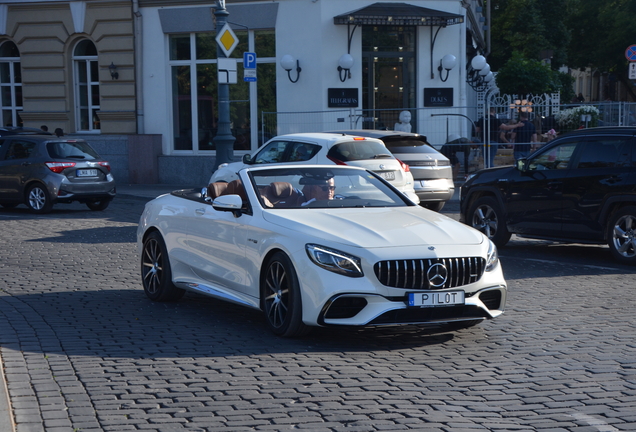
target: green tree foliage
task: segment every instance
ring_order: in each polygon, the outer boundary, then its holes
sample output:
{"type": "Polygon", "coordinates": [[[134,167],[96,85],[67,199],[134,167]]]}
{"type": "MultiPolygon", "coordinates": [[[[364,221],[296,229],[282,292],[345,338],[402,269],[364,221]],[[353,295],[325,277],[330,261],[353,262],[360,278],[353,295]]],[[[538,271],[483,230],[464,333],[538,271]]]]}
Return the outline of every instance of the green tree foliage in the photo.
{"type": "Polygon", "coordinates": [[[636,15],[636,0],[609,0],[605,1],[593,0],[570,0],[570,10],[568,23],[572,36],[569,46],[569,62],[568,66],[577,68],[590,67],[601,72],[613,72],[618,79],[624,83],[636,100],[636,95],[628,79],[628,61],[625,57],[625,49],[636,42],[636,34],[634,22],[636,15]]]}
{"type": "Polygon", "coordinates": [[[570,75],[562,72],[552,70],[550,67],[538,60],[532,59],[528,59],[519,53],[514,53],[509,61],[503,66],[500,69],[496,76],[496,82],[498,87],[502,93],[511,94],[515,94],[520,96],[535,95],[560,91],[562,100],[569,100],[575,95],[572,86],[574,80],[570,75]]]}
{"type": "Polygon", "coordinates": [[[566,63],[569,34],[565,19],[568,0],[491,0],[492,21],[492,49],[488,60],[494,70],[499,70],[512,56],[514,52],[521,53],[525,58],[538,60],[551,57],[553,67],[557,68],[566,63]]]}
{"type": "Polygon", "coordinates": [[[520,95],[539,94],[550,93],[560,89],[560,83],[556,81],[553,71],[546,65],[538,60],[532,59],[528,59],[519,53],[514,53],[509,61],[503,66],[499,70],[496,76],[496,84],[502,93],[520,95]]]}

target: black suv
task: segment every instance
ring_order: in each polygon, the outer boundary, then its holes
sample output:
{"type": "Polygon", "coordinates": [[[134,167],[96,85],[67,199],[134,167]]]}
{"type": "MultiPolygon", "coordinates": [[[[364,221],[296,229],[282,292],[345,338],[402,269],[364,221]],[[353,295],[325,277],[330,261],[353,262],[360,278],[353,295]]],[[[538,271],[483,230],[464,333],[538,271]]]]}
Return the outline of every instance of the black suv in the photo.
{"type": "Polygon", "coordinates": [[[614,258],[623,263],[636,265],[636,127],[600,127],[580,130],[563,136],[542,147],[525,159],[520,159],[515,166],[498,167],[479,171],[461,187],[461,221],[483,232],[499,247],[504,246],[513,234],[523,237],[582,243],[607,243],[614,258]]]}

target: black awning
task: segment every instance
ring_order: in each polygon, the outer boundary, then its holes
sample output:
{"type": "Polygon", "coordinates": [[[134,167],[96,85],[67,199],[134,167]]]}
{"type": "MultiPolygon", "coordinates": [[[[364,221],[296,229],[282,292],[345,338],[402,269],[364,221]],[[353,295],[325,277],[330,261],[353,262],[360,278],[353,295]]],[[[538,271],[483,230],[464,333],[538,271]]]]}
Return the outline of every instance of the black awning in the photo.
{"type": "Polygon", "coordinates": [[[341,25],[345,24],[366,25],[389,25],[412,26],[444,26],[463,23],[464,19],[463,15],[454,14],[404,3],[380,2],[351,12],[340,15],[334,17],[334,24],[341,25]]]}

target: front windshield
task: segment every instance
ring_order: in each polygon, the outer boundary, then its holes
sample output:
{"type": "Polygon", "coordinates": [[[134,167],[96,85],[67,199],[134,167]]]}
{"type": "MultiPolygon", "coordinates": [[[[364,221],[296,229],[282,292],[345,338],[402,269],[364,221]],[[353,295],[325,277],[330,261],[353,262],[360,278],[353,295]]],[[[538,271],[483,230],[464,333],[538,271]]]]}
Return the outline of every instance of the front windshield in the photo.
{"type": "Polygon", "coordinates": [[[304,168],[280,168],[254,171],[250,172],[251,181],[257,193],[262,207],[270,209],[279,209],[344,208],[367,207],[396,207],[409,205],[409,201],[390,187],[375,175],[368,171],[343,168],[318,168],[306,167],[304,168]]]}

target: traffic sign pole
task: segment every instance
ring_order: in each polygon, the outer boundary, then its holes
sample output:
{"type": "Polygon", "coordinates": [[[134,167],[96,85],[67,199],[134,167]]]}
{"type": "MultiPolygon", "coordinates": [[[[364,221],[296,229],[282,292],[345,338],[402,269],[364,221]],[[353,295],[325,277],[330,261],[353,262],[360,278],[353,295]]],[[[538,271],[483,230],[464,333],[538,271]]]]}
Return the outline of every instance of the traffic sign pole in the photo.
{"type": "MultiPolygon", "coordinates": [[[[233,146],[235,139],[231,132],[229,101],[229,84],[218,83],[218,122],[217,133],[213,140],[216,151],[216,163],[213,172],[221,163],[229,163],[233,161],[233,146]]],[[[214,15],[216,19],[216,27],[217,35],[221,35],[221,31],[227,23],[227,18],[229,14],[225,8],[224,2],[217,2],[218,6],[215,10],[214,15]]],[[[221,43],[217,43],[217,59],[227,58],[225,47],[221,47],[221,43]]]]}

